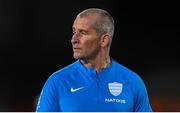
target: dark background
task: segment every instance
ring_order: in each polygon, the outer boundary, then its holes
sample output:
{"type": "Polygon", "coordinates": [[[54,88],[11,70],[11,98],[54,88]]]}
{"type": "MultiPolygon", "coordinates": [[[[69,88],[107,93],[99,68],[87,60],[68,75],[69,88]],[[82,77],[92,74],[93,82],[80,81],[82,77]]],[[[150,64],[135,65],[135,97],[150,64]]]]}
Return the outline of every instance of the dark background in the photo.
{"type": "Polygon", "coordinates": [[[72,26],[75,16],[81,11],[87,8],[96,7],[104,9],[111,13],[115,21],[115,34],[111,49],[111,56],[117,61],[139,74],[145,82],[149,95],[150,100],[154,111],[180,111],[180,52],[179,54],[180,46],[180,28],[179,7],[177,3],[172,3],[168,2],[158,3],[149,2],[145,3],[131,2],[121,2],[110,0],[64,0],[38,1],[34,0],[30,1],[16,0],[0,0],[0,111],[34,111],[38,96],[46,80],[52,73],[65,66],[75,61],[72,56],[71,44],[70,42],[72,34],[72,26]]]}

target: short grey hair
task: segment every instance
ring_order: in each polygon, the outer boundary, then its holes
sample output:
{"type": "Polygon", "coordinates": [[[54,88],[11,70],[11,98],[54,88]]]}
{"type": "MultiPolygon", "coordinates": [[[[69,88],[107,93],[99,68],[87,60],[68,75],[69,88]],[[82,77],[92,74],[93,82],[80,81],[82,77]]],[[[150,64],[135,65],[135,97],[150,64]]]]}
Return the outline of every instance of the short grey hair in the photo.
{"type": "Polygon", "coordinates": [[[114,21],[112,16],[106,11],[102,9],[94,8],[90,8],[88,9],[87,9],[81,12],[76,16],[79,17],[84,17],[94,14],[98,14],[96,15],[100,16],[100,19],[97,20],[94,26],[93,26],[98,34],[101,35],[105,33],[107,33],[111,36],[109,37],[113,37],[114,33],[114,21]]]}

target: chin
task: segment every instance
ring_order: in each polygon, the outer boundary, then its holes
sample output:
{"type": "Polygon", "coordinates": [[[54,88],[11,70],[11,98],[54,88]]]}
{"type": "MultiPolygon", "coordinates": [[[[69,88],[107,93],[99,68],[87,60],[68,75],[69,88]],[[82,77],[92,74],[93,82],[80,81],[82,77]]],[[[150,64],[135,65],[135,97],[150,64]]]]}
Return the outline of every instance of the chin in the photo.
{"type": "Polygon", "coordinates": [[[74,59],[79,59],[82,58],[78,55],[73,55],[74,59]]]}

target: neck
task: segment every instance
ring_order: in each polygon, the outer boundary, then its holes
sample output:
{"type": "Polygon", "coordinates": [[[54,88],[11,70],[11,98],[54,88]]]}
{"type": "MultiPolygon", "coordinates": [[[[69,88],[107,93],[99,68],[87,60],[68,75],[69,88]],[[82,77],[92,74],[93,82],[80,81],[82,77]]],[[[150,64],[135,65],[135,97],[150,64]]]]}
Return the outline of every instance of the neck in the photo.
{"type": "Polygon", "coordinates": [[[100,73],[102,69],[102,68],[106,68],[110,66],[111,62],[110,56],[108,55],[103,57],[103,55],[99,55],[99,56],[93,59],[82,59],[80,60],[82,64],[86,67],[90,67],[95,68],[97,73],[100,73]]]}

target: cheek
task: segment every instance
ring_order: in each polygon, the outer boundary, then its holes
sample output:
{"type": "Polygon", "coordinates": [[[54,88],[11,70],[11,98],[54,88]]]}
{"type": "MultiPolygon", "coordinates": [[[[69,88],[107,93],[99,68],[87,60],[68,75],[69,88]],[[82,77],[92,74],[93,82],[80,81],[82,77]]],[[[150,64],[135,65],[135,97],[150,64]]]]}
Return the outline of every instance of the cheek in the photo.
{"type": "Polygon", "coordinates": [[[97,40],[89,40],[91,41],[86,41],[84,44],[84,46],[88,49],[99,47],[100,44],[99,43],[97,40]]]}
{"type": "Polygon", "coordinates": [[[96,50],[100,48],[100,42],[97,40],[88,40],[90,41],[86,41],[84,44],[84,48],[85,46],[86,51],[93,52],[94,51],[98,51],[96,50]]]}

